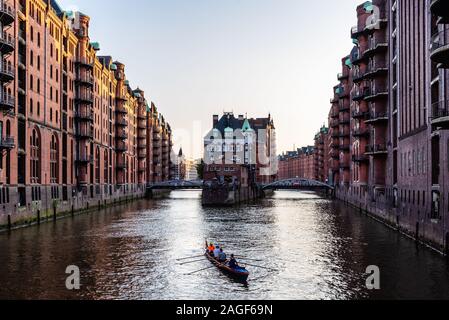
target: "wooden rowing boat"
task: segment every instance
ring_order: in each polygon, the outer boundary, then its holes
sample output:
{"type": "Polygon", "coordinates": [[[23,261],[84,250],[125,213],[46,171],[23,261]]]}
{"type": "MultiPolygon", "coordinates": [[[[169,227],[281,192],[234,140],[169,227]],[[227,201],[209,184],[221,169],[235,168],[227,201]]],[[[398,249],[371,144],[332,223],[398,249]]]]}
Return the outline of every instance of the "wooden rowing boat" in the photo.
{"type": "Polygon", "coordinates": [[[219,261],[213,257],[207,252],[206,251],[205,255],[207,259],[219,269],[227,275],[237,280],[242,282],[246,282],[249,276],[249,271],[244,268],[240,267],[235,269],[231,268],[225,263],[223,263],[219,261]]]}

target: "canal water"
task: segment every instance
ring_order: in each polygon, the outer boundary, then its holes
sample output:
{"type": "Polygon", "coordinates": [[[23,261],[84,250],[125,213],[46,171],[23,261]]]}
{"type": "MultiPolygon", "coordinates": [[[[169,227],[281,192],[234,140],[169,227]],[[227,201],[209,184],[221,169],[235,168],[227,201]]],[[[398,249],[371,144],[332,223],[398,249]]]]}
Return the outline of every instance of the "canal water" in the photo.
{"type": "Polygon", "coordinates": [[[225,209],[202,208],[199,191],[176,191],[168,199],[156,201],[145,200],[101,211],[0,235],[0,298],[7,299],[284,299],[449,299],[449,269],[446,259],[402,236],[381,224],[340,203],[318,198],[314,193],[280,192],[253,205],[225,209]],[[179,265],[178,258],[203,254],[204,239],[220,243],[228,253],[237,253],[264,262],[252,262],[275,270],[269,270],[248,266],[251,274],[247,285],[235,282],[214,268],[190,275],[188,273],[211,266],[202,256],[191,260],[200,260],[191,264],[179,265]],[[81,273],[81,290],[71,292],[65,288],[66,268],[70,265],[79,266],[81,273]],[[372,265],[380,268],[380,290],[371,291],[366,288],[366,268],[372,265]]]}

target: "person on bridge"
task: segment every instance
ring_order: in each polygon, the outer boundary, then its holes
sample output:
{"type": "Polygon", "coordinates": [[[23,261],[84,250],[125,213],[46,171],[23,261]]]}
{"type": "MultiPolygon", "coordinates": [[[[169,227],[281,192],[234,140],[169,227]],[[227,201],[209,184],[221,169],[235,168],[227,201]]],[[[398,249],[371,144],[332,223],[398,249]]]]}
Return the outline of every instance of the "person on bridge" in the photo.
{"type": "Polygon", "coordinates": [[[225,262],[227,260],[227,256],[225,252],[224,252],[222,248],[220,248],[220,251],[218,257],[218,261],[221,262],[225,262]]]}
{"type": "Polygon", "coordinates": [[[213,251],[213,256],[217,259],[219,258],[220,250],[220,246],[217,245],[213,251]]]}

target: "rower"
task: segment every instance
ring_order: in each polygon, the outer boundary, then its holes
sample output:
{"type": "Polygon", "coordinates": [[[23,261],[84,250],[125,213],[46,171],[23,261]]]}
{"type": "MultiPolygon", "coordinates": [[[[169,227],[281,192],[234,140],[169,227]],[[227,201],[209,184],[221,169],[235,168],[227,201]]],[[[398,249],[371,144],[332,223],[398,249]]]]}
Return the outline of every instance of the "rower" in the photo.
{"type": "Polygon", "coordinates": [[[210,243],[208,249],[209,254],[212,256],[215,249],[215,245],[214,247],[213,243],[210,243]]]}
{"type": "Polygon", "coordinates": [[[239,268],[239,266],[233,254],[231,254],[231,257],[229,263],[229,267],[233,269],[239,268]]]}
{"type": "Polygon", "coordinates": [[[213,251],[213,256],[217,259],[219,258],[220,250],[220,246],[217,245],[213,251]]]}
{"type": "Polygon", "coordinates": [[[219,262],[225,262],[227,259],[226,253],[224,252],[222,248],[220,248],[220,251],[218,257],[219,262]]]}

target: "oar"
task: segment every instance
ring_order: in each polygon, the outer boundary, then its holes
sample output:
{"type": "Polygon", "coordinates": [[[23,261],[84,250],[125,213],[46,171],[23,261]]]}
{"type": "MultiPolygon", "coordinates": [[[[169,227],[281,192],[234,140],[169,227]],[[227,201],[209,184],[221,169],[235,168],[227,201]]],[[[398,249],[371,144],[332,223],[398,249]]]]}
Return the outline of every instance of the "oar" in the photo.
{"type": "Polygon", "coordinates": [[[250,264],[246,263],[243,263],[246,265],[260,268],[269,270],[274,271],[279,271],[279,270],[271,268],[269,268],[257,265],[250,264]]]}
{"type": "Polygon", "coordinates": [[[180,261],[189,259],[194,258],[200,257],[205,255],[203,254],[201,255],[188,257],[184,258],[176,259],[176,261],[180,261]]]}
{"type": "Polygon", "coordinates": [[[257,259],[253,259],[247,258],[240,256],[235,256],[241,260],[244,260],[253,261],[260,262],[264,260],[257,259]]]}
{"type": "Polygon", "coordinates": [[[189,273],[185,274],[186,275],[191,275],[199,272],[202,271],[213,268],[216,266],[215,265],[202,269],[189,273]]]}
{"type": "Polygon", "coordinates": [[[201,260],[197,260],[181,263],[177,265],[183,265],[197,262],[202,261],[204,261],[204,259],[199,259],[201,260]]]}

